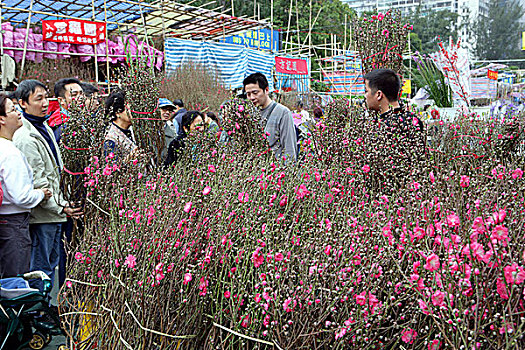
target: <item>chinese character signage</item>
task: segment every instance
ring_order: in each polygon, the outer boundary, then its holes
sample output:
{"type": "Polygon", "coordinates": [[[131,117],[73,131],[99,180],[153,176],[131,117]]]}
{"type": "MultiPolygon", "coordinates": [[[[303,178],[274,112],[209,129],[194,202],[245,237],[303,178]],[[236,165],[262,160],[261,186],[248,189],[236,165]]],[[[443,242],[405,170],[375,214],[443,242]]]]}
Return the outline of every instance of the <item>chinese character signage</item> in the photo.
{"type": "Polygon", "coordinates": [[[276,71],[280,73],[288,74],[301,75],[308,75],[308,68],[307,61],[302,59],[295,59],[275,56],[276,67],[276,71]]]}
{"type": "Polygon", "coordinates": [[[494,80],[498,80],[498,72],[496,71],[488,70],[488,71],[487,75],[489,79],[494,80]]]}
{"type": "Polygon", "coordinates": [[[106,23],[102,22],[96,22],[81,20],[42,20],[43,36],[43,40],[46,41],[58,42],[76,44],[97,44],[105,41],[106,23]]]}
{"type": "Polygon", "coordinates": [[[222,42],[244,46],[250,48],[260,49],[273,51],[275,52],[279,51],[279,33],[277,30],[273,30],[273,37],[271,29],[260,29],[258,30],[250,30],[237,35],[226,37],[220,40],[222,42]]]}

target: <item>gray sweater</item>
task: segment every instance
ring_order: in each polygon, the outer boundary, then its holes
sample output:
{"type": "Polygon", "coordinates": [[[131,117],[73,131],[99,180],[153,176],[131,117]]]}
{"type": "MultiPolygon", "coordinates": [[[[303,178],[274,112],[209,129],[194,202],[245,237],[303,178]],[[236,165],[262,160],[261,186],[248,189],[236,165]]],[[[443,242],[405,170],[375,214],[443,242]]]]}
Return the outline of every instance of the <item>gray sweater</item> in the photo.
{"type": "Polygon", "coordinates": [[[260,125],[263,127],[266,134],[269,145],[276,157],[280,160],[285,156],[286,162],[297,160],[297,138],[291,112],[288,108],[274,101],[272,101],[269,106],[261,110],[261,118],[260,125]]]}

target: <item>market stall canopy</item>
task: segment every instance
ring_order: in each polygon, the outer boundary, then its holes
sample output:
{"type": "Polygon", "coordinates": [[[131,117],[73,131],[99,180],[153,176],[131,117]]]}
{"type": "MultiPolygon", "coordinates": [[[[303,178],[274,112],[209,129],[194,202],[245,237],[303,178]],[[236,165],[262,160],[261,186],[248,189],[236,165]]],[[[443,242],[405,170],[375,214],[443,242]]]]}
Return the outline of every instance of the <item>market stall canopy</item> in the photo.
{"type": "Polygon", "coordinates": [[[488,71],[489,70],[496,71],[507,68],[509,67],[507,65],[495,63],[492,63],[488,65],[487,66],[476,69],[471,70],[470,75],[473,76],[486,76],[488,71]]]}
{"type": "Polygon", "coordinates": [[[2,21],[10,22],[14,25],[27,23],[28,19],[35,24],[42,20],[63,19],[85,19],[108,22],[107,30],[114,30],[121,26],[135,27],[135,33],[140,33],[145,27],[149,36],[164,33],[187,39],[210,40],[237,33],[257,27],[266,27],[270,25],[265,22],[231,16],[201,7],[196,7],[165,0],[160,0],[150,3],[127,0],[60,0],[56,1],[40,0],[8,0],[1,2],[1,9],[2,21]]]}

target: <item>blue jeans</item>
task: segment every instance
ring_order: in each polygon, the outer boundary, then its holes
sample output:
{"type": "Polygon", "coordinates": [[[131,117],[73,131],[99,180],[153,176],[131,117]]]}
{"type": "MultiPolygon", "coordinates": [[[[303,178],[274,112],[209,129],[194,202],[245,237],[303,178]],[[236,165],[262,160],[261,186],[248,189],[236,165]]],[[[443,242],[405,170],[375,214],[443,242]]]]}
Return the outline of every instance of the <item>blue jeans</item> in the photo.
{"type": "MultiPolygon", "coordinates": [[[[44,224],[30,224],[30,231],[32,243],[31,258],[31,262],[30,267],[31,271],[40,270],[47,274],[51,279],[52,286],[54,282],[55,270],[59,263],[60,252],[60,244],[62,228],[62,223],[46,223],[44,224]]],[[[39,281],[34,281],[30,284],[36,288],[42,289],[42,283],[39,281]]]]}

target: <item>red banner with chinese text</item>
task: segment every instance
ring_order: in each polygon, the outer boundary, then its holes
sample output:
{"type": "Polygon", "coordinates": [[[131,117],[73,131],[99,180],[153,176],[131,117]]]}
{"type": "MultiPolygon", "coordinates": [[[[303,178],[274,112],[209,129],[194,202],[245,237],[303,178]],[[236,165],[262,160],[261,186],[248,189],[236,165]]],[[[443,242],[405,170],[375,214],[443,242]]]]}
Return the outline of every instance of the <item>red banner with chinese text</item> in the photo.
{"type": "Polygon", "coordinates": [[[496,71],[488,70],[487,77],[492,80],[498,80],[498,72],[496,71]]]}
{"type": "Polygon", "coordinates": [[[76,44],[97,44],[105,41],[106,29],[106,23],[102,22],[96,22],[81,20],[42,20],[43,38],[44,41],[49,41],[76,44]]]}
{"type": "Polygon", "coordinates": [[[280,73],[288,74],[303,75],[308,75],[308,68],[307,61],[302,59],[296,59],[281,57],[275,57],[276,67],[276,71],[280,73]]]}

